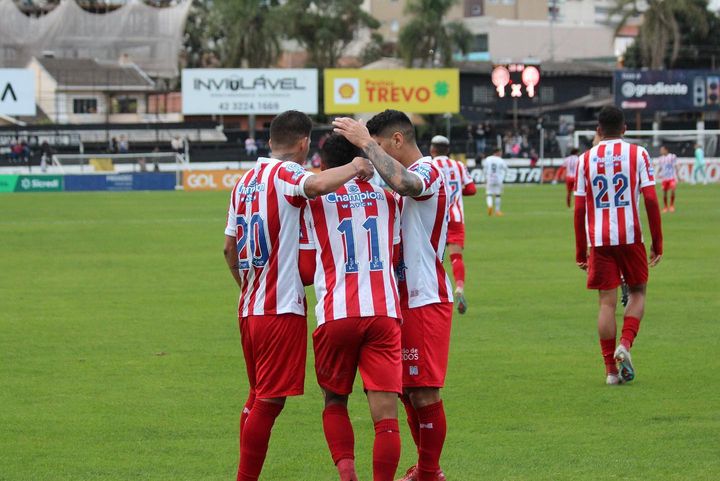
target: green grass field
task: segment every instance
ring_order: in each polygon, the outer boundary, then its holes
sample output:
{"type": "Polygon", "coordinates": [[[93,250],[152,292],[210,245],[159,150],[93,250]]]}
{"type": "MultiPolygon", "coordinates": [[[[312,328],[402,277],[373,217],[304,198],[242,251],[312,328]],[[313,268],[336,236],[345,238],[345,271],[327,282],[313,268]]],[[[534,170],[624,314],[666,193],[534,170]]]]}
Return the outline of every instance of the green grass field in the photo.
{"type": "MultiPolygon", "coordinates": [[[[227,193],[169,193],[8,194],[0,197],[0,481],[146,480],[151,481],[232,480],[236,471],[238,415],[248,391],[235,316],[237,293],[221,255],[227,193]]],[[[633,354],[638,374],[635,383],[607,388],[595,328],[596,294],[584,289],[584,274],[575,267],[571,212],[564,207],[564,186],[509,187],[504,197],[505,218],[487,218],[482,196],[468,200],[468,314],[454,319],[449,375],[444,395],[449,427],[442,465],[450,481],[501,480],[720,480],[720,304],[720,187],[679,187],[677,213],[663,216],[666,254],[662,264],[651,272],[647,311],[633,354]]],[[[336,478],[321,428],[322,399],[309,368],[305,396],[290,400],[275,427],[262,479],[270,481],[330,481],[336,478]]],[[[356,452],[361,480],[369,480],[373,431],[364,396],[357,390],[350,407],[356,431],[356,452]]],[[[413,446],[402,416],[403,453],[399,472],[414,462],[413,446]]]]}

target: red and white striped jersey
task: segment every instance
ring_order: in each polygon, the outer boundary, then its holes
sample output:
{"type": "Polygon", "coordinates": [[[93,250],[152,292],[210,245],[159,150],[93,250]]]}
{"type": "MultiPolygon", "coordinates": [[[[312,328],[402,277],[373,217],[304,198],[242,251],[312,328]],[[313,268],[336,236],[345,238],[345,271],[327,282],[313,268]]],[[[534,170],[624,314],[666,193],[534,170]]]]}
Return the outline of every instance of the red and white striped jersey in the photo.
{"type": "Polygon", "coordinates": [[[676,167],[677,159],[675,154],[670,153],[663,156],[659,156],[657,159],[659,170],[659,177],[663,180],[676,180],[676,167]]]}
{"type": "Polygon", "coordinates": [[[401,197],[395,194],[400,203],[401,217],[401,234],[402,240],[401,261],[396,271],[402,309],[413,308],[440,302],[452,302],[451,285],[442,263],[446,243],[448,218],[449,200],[441,171],[436,167],[430,157],[423,157],[407,169],[422,181],[424,189],[417,197],[401,197]]]}
{"type": "Polygon", "coordinates": [[[394,197],[383,189],[365,181],[352,180],[335,192],[307,202],[304,215],[304,224],[301,234],[301,248],[315,249],[317,266],[314,279],[317,302],[315,310],[318,324],[349,317],[361,317],[384,316],[401,319],[398,291],[392,264],[394,244],[400,244],[400,216],[398,204],[394,197]]]}
{"type": "Polygon", "coordinates": [[[574,179],[576,174],[578,159],[580,158],[576,155],[571,155],[566,157],[563,164],[566,170],[565,174],[566,178],[574,179]]]}
{"type": "Polygon", "coordinates": [[[577,168],[575,195],[586,197],[586,230],[591,247],[630,244],[642,242],[642,233],[639,214],[640,191],[643,187],[655,185],[653,170],[648,153],[645,148],[616,139],[601,142],[580,157],[577,168]]]}
{"type": "Polygon", "coordinates": [[[443,156],[438,156],[433,159],[434,164],[443,173],[446,187],[450,192],[449,220],[452,222],[459,222],[464,223],[464,211],[462,190],[468,185],[474,183],[468,172],[465,164],[454,159],[443,156]]]}
{"type": "Polygon", "coordinates": [[[301,210],[306,201],[304,186],[306,180],[311,174],[295,163],[266,158],[259,158],[254,168],[240,178],[232,191],[225,234],[236,238],[240,273],[242,280],[242,285],[239,303],[239,313],[242,318],[251,315],[276,315],[286,313],[306,315],[304,290],[298,267],[298,257],[301,210]]]}

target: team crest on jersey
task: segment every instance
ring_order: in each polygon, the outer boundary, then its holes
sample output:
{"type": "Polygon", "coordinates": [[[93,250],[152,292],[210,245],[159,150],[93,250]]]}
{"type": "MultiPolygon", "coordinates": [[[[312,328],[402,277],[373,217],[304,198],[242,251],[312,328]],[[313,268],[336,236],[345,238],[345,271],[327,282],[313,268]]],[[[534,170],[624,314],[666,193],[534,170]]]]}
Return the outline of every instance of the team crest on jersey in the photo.
{"type": "Polygon", "coordinates": [[[284,167],[286,171],[292,174],[292,180],[294,181],[296,180],[306,173],[305,169],[301,166],[292,162],[288,162],[284,167]]]}
{"type": "Polygon", "coordinates": [[[418,174],[421,176],[429,183],[431,182],[431,167],[426,164],[421,164],[413,166],[408,170],[418,174]]]}

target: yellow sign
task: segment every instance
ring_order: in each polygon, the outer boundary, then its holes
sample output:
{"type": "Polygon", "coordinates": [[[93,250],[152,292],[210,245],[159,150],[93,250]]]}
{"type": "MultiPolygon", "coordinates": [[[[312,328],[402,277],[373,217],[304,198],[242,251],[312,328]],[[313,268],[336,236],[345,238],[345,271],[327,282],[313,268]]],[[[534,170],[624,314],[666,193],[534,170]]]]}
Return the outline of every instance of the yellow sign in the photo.
{"type": "Polygon", "coordinates": [[[247,171],[241,170],[196,170],[192,171],[187,171],[183,173],[183,188],[185,191],[210,190],[232,190],[238,179],[247,171]]]}
{"type": "Polygon", "coordinates": [[[350,69],[325,69],[324,74],[324,87],[325,113],[330,114],[379,112],[390,108],[412,113],[459,113],[459,69],[414,69],[392,70],[350,69]]]}

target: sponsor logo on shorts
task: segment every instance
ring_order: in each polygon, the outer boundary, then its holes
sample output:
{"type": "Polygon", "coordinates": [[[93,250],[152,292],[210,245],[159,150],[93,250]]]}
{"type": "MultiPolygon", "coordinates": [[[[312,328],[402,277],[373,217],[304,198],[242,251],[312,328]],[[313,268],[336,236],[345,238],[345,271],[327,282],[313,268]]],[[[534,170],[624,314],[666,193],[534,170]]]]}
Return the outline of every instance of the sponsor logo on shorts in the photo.
{"type": "Polygon", "coordinates": [[[420,423],[419,427],[421,428],[419,429],[432,429],[434,428],[433,423],[420,423]]]}
{"type": "Polygon", "coordinates": [[[409,366],[409,375],[411,376],[415,376],[419,375],[419,368],[416,366],[409,366]]]}
{"type": "Polygon", "coordinates": [[[402,360],[404,361],[419,360],[419,352],[417,348],[403,348],[402,351],[402,360]]]}

